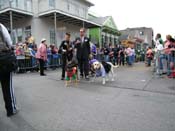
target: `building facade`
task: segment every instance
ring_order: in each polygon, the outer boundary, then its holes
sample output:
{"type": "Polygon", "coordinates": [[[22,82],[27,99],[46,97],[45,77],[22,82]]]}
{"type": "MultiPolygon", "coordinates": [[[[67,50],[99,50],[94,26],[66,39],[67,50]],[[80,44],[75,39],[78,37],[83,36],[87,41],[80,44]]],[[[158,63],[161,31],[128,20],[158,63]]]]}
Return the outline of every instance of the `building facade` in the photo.
{"type": "Polygon", "coordinates": [[[152,28],[140,27],[136,28],[128,28],[124,30],[120,30],[121,34],[121,38],[122,36],[124,39],[124,36],[127,41],[127,39],[130,40],[135,40],[137,44],[136,45],[135,44],[136,48],[141,49],[142,47],[142,49],[147,47],[148,46],[152,46],[153,44],[153,38],[154,40],[153,35],[154,35],[153,30],[152,28]]]}
{"type": "Polygon", "coordinates": [[[46,38],[48,44],[55,44],[59,46],[64,37],[65,32],[70,32],[72,35],[72,40],[74,40],[79,34],[79,30],[81,27],[90,28],[95,27],[99,27],[100,25],[94,22],[88,20],[88,9],[94,5],[90,2],[86,0],[0,0],[0,22],[7,26],[12,32],[13,43],[21,42],[25,40],[26,37],[30,34],[35,37],[35,41],[38,45],[39,44],[42,37],[46,38]]]}
{"type": "Polygon", "coordinates": [[[108,45],[109,43],[113,45],[119,44],[118,43],[118,37],[120,34],[120,32],[119,32],[115,23],[112,17],[113,16],[99,17],[94,16],[91,14],[89,14],[89,19],[95,22],[100,24],[101,25],[100,27],[96,27],[89,29],[89,34],[92,42],[97,44],[98,47],[103,47],[107,44],[108,45]]]}

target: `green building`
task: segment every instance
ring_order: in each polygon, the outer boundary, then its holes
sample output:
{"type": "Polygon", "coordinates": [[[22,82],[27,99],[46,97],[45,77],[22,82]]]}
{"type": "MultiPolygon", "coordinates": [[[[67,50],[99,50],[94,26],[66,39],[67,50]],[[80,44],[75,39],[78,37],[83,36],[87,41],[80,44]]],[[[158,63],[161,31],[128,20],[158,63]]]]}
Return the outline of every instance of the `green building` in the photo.
{"type": "Polygon", "coordinates": [[[89,30],[89,37],[90,37],[92,42],[96,44],[97,44],[98,48],[99,46],[100,48],[105,46],[105,44],[107,44],[111,43],[113,45],[118,44],[118,37],[120,34],[120,32],[119,32],[115,23],[112,17],[112,16],[101,17],[97,17],[91,14],[89,14],[89,20],[93,21],[99,24],[100,26],[101,24],[101,27],[97,27],[91,28],[89,30]]]}

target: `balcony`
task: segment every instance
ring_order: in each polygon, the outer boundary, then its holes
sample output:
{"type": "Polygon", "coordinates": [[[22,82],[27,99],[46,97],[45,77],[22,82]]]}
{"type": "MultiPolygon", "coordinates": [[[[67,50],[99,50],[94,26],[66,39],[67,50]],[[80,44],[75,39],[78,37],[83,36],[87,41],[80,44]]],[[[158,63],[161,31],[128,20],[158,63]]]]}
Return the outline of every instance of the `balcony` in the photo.
{"type": "Polygon", "coordinates": [[[28,12],[32,13],[32,0],[0,0],[0,11],[2,11],[9,8],[18,10],[26,12],[28,12]]]}
{"type": "Polygon", "coordinates": [[[57,21],[62,21],[62,22],[79,26],[89,27],[87,28],[94,27],[99,27],[100,25],[94,22],[88,20],[87,18],[88,8],[90,5],[86,4],[88,3],[83,4],[75,0],[40,0],[38,4],[39,6],[39,17],[46,17],[52,19],[54,19],[54,13],[56,13],[56,17],[57,21]]]}
{"type": "Polygon", "coordinates": [[[11,11],[12,12],[13,16],[12,15],[14,21],[17,20],[18,20],[27,16],[33,16],[32,7],[32,0],[0,0],[0,19],[1,17],[0,22],[3,23],[10,23],[10,19],[9,15],[11,11]]]}

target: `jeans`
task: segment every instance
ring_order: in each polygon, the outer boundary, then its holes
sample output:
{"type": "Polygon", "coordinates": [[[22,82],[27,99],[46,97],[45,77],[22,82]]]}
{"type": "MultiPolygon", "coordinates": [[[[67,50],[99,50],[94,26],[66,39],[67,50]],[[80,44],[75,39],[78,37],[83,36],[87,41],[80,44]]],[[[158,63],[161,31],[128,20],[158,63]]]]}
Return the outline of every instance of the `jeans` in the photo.
{"type": "Polygon", "coordinates": [[[44,75],[44,67],[45,61],[43,59],[39,59],[40,72],[40,75],[44,75]]]}
{"type": "Polygon", "coordinates": [[[148,66],[151,66],[151,58],[147,58],[148,60],[147,59],[148,63],[148,66]]]}
{"type": "Polygon", "coordinates": [[[127,61],[128,65],[132,65],[132,56],[127,56],[127,61]]]}
{"type": "Polygon", "coordinates": [[[109,56],[107,55],[105,55],[105,62],[109,62],[109,56]]]}
{"type": "Polygon", "coordinates": [[[166,57],[164,54],[161,54],[159,57],[159,69],[163,70],[163,60],[167,58],[166,57]]]}
{"type": "Polygon", "coordinates": [[[131,62],[134,63],[135,61],[135,55],[132,55],[131,58],[131,62]]]}

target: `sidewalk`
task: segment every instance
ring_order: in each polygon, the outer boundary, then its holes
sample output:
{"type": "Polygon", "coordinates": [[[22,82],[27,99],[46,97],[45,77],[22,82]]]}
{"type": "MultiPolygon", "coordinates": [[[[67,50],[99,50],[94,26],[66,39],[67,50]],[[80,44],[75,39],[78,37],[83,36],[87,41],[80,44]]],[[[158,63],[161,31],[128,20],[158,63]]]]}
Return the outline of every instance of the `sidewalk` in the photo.
{"type": "Polygon", "coordinates": [[[162,75],[161,77],[152,71],[153,69],[153,67],[146,67],[145,68],[144,63],[135,63],[133,67],[121,67],[117,69],[116,77],[117,77],[116,85],[111,84],[114,86],[112,87],[126,88],[138,90],[143,90],[145,91],[165,93],[174,94],[175,96],[175,79],[171,79],[166,76],[167,75],[162,75]],[[118,73],[120,74],[117,74],[118,73]]]}

